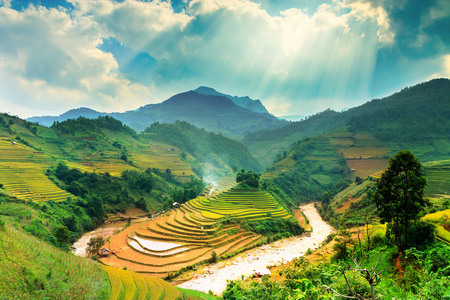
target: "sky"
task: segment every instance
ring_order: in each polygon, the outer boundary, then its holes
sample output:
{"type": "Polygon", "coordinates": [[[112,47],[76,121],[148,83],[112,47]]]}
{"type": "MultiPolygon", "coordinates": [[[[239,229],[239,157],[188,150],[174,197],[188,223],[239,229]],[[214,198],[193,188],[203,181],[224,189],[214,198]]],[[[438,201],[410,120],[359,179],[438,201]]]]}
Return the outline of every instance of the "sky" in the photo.
{"type": "Polygon", "coordinates": [[[178,0],[174,1],[110,0],[0,0],[0,111],[24,118],[39,115],[58,115],[72,108],[87,107],[104,112],[118,112],[135,109],[146,104],[161,102],[178,93],[192,90],[200,86],[209,86],[223,93],[260,99],[269,111],[277,116],[313,114],[328,108],[336,110],[353,107],[375,98],[381,98],[406,87],[435,78],[450,78],[450,1],[446,0],[240,0],[178,0]]]}

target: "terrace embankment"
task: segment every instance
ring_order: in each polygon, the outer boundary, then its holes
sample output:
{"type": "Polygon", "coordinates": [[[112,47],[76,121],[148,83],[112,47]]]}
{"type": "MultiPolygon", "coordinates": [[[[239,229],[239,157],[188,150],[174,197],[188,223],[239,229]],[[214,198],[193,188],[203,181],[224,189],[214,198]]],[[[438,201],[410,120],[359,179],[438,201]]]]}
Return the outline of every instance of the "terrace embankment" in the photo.
{"type": "Polygon", "coordinates": [[[227,284],[227,280],[233,280],[240,279],[242,275],[249,276],[253,274],[255,270],[264,269],[268,266],[290,261],[296,257],[302,256],[309,248],[316,249],[327,236],[334,231],[333,227],[323,221],[312,203],[300,207],[300,208],[309,221],[312,228],[311,236],[292,237],[287,239],[278,241],[271,244],[250,250],[230,260],[225,261],[206,267],[204,275],[194,275],[194,278],[179,285],[179,287],[197,290],[207,292],[210,290],[217,294],[222,293],[225,289],[227,284]]]}

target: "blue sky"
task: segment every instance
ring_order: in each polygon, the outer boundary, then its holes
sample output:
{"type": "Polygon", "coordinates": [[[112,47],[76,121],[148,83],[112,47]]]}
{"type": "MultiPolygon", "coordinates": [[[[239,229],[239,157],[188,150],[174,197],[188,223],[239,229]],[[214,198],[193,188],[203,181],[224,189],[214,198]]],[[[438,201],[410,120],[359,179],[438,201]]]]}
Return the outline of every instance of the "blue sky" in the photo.
{"type": "Polygon", "coordinates": [[[210,86],[223,93],[260,99],[269,111],[277,115],[308,115],[330,108],[338,110],[359,105],[371,99],[388,95],[405,87],[434,78],[450,76],[450,0],[333,0],[327,1],[305,0],[179,0],[175,1],[47,0],[20,1],[0,0],[0,111],[24,117],[47,114],[56,115],[69,109],[84,106],[106,112],[131,110],[150,103],[158,103],[177,93],[203,86],[210,86]]]}

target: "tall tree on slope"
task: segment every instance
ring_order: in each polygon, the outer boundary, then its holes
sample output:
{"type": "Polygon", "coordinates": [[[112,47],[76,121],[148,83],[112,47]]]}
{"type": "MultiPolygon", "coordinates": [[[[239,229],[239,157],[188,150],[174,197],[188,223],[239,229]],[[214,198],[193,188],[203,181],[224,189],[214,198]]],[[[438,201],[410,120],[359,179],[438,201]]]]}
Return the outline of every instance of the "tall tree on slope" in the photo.
{"type": "Polygon", "coordinates": [[[396,244],[401,251],[407,249],[408,245],[408,229],[413,221],[418,219],[420,213],[424,210],[425,206],[430,204],[429,200],[423,197],[424,189],[427,184],[427,181],[422,172],[422,165],[417,157],[413,155],[410,151],[401,151],[396,154],[394,158],[390,158],[388,166],[377,182],[377,190],[374,196],[374,201],[377,207],[382,222],[389,222],[387,233],[393,235],[396,244]]]}

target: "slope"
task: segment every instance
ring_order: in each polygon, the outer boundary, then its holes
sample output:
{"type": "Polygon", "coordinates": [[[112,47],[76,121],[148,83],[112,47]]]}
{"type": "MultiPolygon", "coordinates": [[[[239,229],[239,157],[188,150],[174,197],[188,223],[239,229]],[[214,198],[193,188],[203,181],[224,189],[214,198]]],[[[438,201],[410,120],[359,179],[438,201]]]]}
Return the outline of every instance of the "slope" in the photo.
{"type": "Polygon", "coordinates": [[[270,164],[275,157],[284,150],[288,150],[290,145],[300,139],[325,133],[346,125],[350,125],[350,131],[355,132],[365,131],[373,134],[376,139],[390,144],[396,151],[409,146],[411,142],[415,144],[416,150],[421,159],[432,160],[437,160],[448,155],[450,129],[450,103],[447,98],[450,93],[450,81],[446,79],[435,79],[403,90],[383,99],[376,99],[344,112],[325,111],[300,122],[294,122],[282,128],[251,133],[244,138],[243,143],[256,158],[265,165],[270,164]],[[430,143],[433,147],[429,149],[430,143]]]}
{"type": "MultiPolygon", "coordinates": [[[[212,170],[225,170],[230,168],[240,169],[242,168],[251,170],[260,171],[262,166],[253,158],[245,147],[240,143],[234,140],[204,130],[185,122],[178,121],[172,124],[165,124],[155,123],[143,131],[146,137],[152,141],[157,141],[171,144],[184,151],[190,153],[195,157],[197,162],[205,164],[212,170]]],[[[208,168],[204,169],[203,174],[208,176],[208,168]]]]}
{"type": "Polygon", "coordinates": [[[99,264],[91,260],[87,260],[58,249],[29,235],[0,219],[0,244],[1,248],[0,255],[0,294],[3,299],[101,299],[108,295],[109,291],[107,280],[103,271],[99,264]]]}

